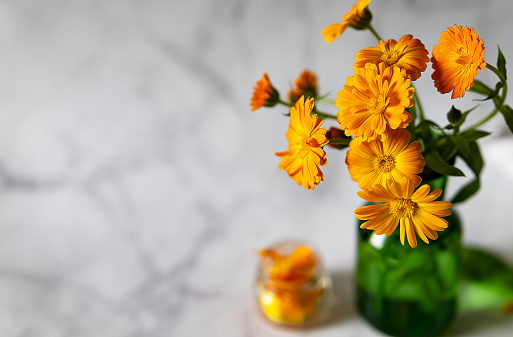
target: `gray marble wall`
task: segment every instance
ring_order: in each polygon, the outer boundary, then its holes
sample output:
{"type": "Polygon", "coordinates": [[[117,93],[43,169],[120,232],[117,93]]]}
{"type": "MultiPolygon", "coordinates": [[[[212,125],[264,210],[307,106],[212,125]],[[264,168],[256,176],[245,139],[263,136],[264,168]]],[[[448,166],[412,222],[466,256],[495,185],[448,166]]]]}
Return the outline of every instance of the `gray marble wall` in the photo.
{"type": "MultiPolygon", "coordinates": [[[[380,335],[356,316],[351,294],[355,241],[354,209],[362,203],[344,165],[345,153],[328,150],[328,165],[324,170],[326,180],[314,191],[306,191],[277,168],[280,159],[273,154],[288,147],[284,135],[289,121],[280,115],[284,109],[248,111],[252,88],[265,70],[275,85],[285,92],[301,70],[308,68],[318,73],[321,90],[335,96],[351,73],[355,51],[376,44],[371,34],[350,30],[332,44],[325,44],[321,32],[324,27],[339,20],[355,1],[274,0],[110,1],[88,0],[66,1],[4,0],[0,6],[0,337],[117,337],[366,336],[380,335]],[[290,332],[268,326],[256,313],[251,292],[256,261],[256,249],[286,237],[304,238],[316,245],[334,278],[337,298],[332,317],[324,326],[303,332],[290,332]]],[[[495,60],[497,43],[513,63],[513,45],[511,41],[513,3],[507,0],[385,1],[373,0],[374,26],[388,39],[411,33],[431,49],[448,25],[472,25],[485,41],[487,59],[495,60]]],[[[495,132],[482,146],[487,162],[480,194],[460,208],[466,225],[465,241],[491,247],[513,261],[511,215],[513,176],[513,141],[500,116],[486,128],[495,132]]],[[[428,71],[416,85],[433,120],[442,120],[454,101],[435,92],[428,71]]],[[[491,327],[484,322],[459,324],[456,336],[507,336],[513,325],[501,321],[491,327]]],[[[475,103],[468,99],[455,102],[462,109],[475,103]]],[[[480,78],[494,80],[484,72],[480,78]]]]}

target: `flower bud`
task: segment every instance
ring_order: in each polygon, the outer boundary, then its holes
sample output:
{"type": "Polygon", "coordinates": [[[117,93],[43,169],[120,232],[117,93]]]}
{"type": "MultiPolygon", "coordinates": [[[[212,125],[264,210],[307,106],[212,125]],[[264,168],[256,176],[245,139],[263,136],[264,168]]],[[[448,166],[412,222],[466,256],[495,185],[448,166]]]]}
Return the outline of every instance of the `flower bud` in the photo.
{"type": "Polygon", "coordinates": [[[330,127],[330,128],[326,133],[326,137],[329,141],[328,146],[338,149],[343,149],[347,147],[351,139],[351,137],[346,136],[343,130],[339,128],[334,127],[330,127]]]}
{"type": "Polygon", "coordinates": [[[294,88],[290,90],[288,94],[290,102],[293,104],[302,96],[316,98],[317,96],[317,79],[316,74],[308,70],[306,70],[301,73],[299,77],[295,82],[294,88]]]}
{"type": "Polygon", "coordinates": [[[262,79],[258,81],[254,89],[250,104],[252,108],[251,111],[254,111],[258,109],[263,106],[268,107],[272,107],[276,105],[280,100],[279,93],[272,85],[267,74],[264,72],[262,79]]]}
{"type": "Polygon", "coordinates": [[[460,124],[463,116],[460,110],[456,109],[453,105],[451,109],[448,113],[447,116],[449,122],[455,126],[460,124]]]}
{"type": "Polygon", "coordinates": [[[353,18],[349,23],[350,26],[355,29],[360,30],[367,29],[372,19],[372,14],[368,8],[369,7],[365,7],[365,9],[353,18]]]}

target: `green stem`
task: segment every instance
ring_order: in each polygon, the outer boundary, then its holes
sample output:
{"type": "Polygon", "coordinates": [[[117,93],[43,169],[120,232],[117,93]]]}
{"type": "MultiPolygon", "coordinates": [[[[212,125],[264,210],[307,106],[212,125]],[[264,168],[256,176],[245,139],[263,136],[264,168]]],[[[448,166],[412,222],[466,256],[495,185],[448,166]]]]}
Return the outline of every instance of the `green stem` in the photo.
{"type": "Polygon", "coordinates": [[[497,103],[494,99],[494,102],[496,105],[496,109],[500,109],[504,103],[507,95],[507,89],[508,91],[506,78],[504,76],[498,69],[491,65],[487,63],[486,67],[496,74],[499,78],[503,84],[502,90],[502,94],[499,99],[497,103]]]}
{"type": "MultiPolygon", "coordinates": [[[[314,109],[312,112],[313,113],[317,114],[320,119],[337,119],[337,117],[338,116],[327,113],[319,111],[318,111],[314,109]]],[[[289,108],[294,106],[294,105],[281,100],[279,100],[278,103],[286,106],[289,107],[289,108]]]]}
{"type": "Polygon", "coordinates": [[[497,102],[494,100],[495,106],[496,104],[496,109],[500,109],[504,103],[505,100],[507,95],[507,89],[508,91],[506,78],[504,76],[498,69],[491,65],[487,63],[486,67],[496,74],[499,78],[503,84],[502,90],[502,94],[497,102]]]}
{"type": "Polygon", "coordinates": [[[425,118],[421,102],[420,103],[420,99],[417,93],[417,89],[415,88],[413,84],[410,85],[415,89],[415,91],[413,95],[414,100],[415,100],[418,111],[418,115],[420,122],[424,121],[425,119],[425,118]]]}
{"type": "Polygon", "coordinates": [[[322,112],[314,110],[313,113],[316,113],[320,119],[325,119],[329,118],[337,120],[337,116],[322,112]]]}
{"type": "Polygon", "coordinates": [[[487,122],[495,116],[499,111],[499,109],[495,108],[490,114],[480,121],[476,123],[470,127],[466,130],[464,131],[471,131],[476,129],[487,122]]]}
{"type": "Polygon", "coordinates": [[[492,64],[487,63],[486,67],[497,75],[503,84],[502,90],[502,94],[499,98],[495,98],[494,101],[495,107],[493,111],[488,115],[480,121],[476,123],[467,129],[467,131],[474,130],[483,125],[493,118],[500,110],[504,103],[507,96],[507,90],[508,92],[507,84],[506,80],[504,76],[498,69],[491,65],[492,64]]]}
{"type": "Polygon", "coordinates": [[[341,145],[348,146],[351,140],[352,139],[340,139],[336,138],[338,139],[333,139],[329,140],[329,143],[333,145],[341,145]]]}
{"type": "MultiPolygon", "coordinates": [[[[315,110],[311,112],[317,114],[320,119],[325,119],[329,118],[337,120],[337,116],[327,113],[315,110]]],[[[288,107],[292,107],[295,106],[291,104],[283,101],[279,99],[278,103],[284,105],[288,107]]]]}
{"type": "Polygon", "coordinates": [[[367,27],[368,27],[368,28],[371,32],[378,40],[378,41],[382,41],[383,40],[373,27],[370,22],[367,27]]]}
{"type": "Polygon", "coordinates": [[[289,103],[288,103],[284,101],[281,100],[281,98],[278,102],[278,103],[286,106],[291,107],[294,105],[289,103]]]}
{"type": "Polygon", "coordinates": [[[335,106],[335,100],[325,97],[322,97],[317,99],[318,102],[321,102],[335,106]]]}
{"type": "Polygon", "coordinates": [[[487,68],[493,72],[500,78],[501,82],[506,83],[506,80],[504,76],[498,69],[491,65],[492,64],[487,63],[486,65],[486,69],[487,68]]]}

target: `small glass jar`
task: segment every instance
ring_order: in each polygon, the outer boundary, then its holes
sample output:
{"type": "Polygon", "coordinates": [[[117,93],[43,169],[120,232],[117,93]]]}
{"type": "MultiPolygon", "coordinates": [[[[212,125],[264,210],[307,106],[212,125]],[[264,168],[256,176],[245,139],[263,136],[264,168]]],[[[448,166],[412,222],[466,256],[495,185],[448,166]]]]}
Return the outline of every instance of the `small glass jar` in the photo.
{"type": "Polygon", "coordinates": [[[260,251],[261,258],[257,270],[255,290],[256,300],[262,314],[270,321],[278,325],[283,326],[300,328],[319,323],[326,315],[332,292],[332,285],[330,275],[323,266],[318,254],[307,244],[296,241],[282,241],[260,251]]]}

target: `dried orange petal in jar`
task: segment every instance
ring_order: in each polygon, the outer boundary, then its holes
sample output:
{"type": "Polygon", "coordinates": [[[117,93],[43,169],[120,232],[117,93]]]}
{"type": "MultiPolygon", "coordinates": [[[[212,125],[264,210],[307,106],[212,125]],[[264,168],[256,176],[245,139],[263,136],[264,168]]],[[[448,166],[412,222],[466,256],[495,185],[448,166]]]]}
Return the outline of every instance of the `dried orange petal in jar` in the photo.
{"type": "Polygon", "coordinates": [[[311,246],[299,242],[285,241],[259,251],[260,261],[257,274],[257,281],[256,288],[257,302],[264,316],[272,322],[281,325],[298,327],[307,326],[318,322],[324,315],[328,300],[331,295],[331,280],[317,255],[311,246]]]}

